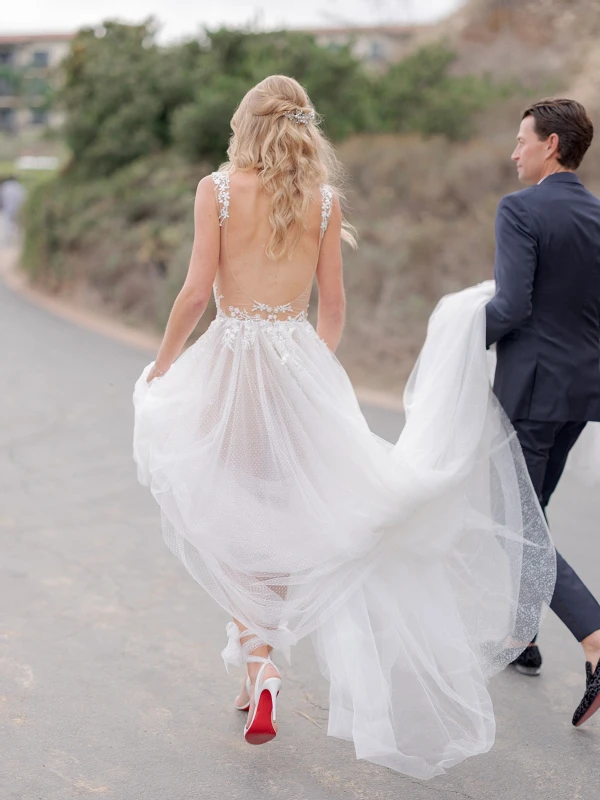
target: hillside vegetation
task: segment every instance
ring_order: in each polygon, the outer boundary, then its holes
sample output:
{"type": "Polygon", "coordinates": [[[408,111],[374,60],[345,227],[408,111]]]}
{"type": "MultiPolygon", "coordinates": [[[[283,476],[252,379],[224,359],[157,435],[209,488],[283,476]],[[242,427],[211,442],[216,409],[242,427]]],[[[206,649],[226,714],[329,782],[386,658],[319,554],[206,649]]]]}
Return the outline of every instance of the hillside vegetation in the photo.
{"type": "MultiPolygon", "coordinates": [[[[382,76],[370,76],[348,51],[324,51],[305,35],[216,32],[205,40],[166,50],[155,48],[148,28],[108,25],[103,39],[86,30],[76,39],[67,67],[64,100],[68,113],[66,137],[73,156],[70,166],[57,180],[33,193],[27,210],[24,264],[35,281],[52,291],[68,293],[89,304],[105,308],[135,324],[160,329],[184,277],[191,247],[193,197],[197,181],[223,161],[231,112],[246,89],[266,74],[285,71],[305,83],[348,170],[349,216],[360,232],[360,251],[345,254],[349,315],[340,356],[354,378],[362,383],[399,392],[423,340],[427,316],[442,295],[491,276],[493,261],[493,218],[499,197],[518,188],[510,157],[522,107],[539,93],[566,90],[583,70],[583,61],[566,52],[545,65],[536,57],[561,35],[550,14],[545,36],[522,47],[526,4],[505,0],[473,1],[444,26],[445,41],[434,27],[411,56],[382,76]],[[501,40],[512,41],[514,59],[493,60],[494,47],[501,40]],[[521,52],[530,66],[514,70],[521,52]]],[[[591,188],[600,191],[600,152],[594,147],[581,174],[591,188]]]]}

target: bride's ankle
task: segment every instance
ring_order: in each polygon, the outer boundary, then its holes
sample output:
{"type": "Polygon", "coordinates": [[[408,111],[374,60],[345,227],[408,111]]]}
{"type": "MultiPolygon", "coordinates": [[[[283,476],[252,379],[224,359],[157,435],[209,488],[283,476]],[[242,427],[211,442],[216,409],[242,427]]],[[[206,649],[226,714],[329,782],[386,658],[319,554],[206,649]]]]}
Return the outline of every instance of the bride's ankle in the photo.
{"type": "Polygon", "coordinates": [[[262,679],[265,680],[272,677],[281,677],[278,669],[272,662],[265,665],[258,663],[247,663],[248,675],[253,686],[256,682],[257,677],[262,667],[264,666],[264,670],[262,675],[262,679]]]}
{"type": "Polygon", "coordinates": [[[267,642],[262,639],[256,634],[245,628],[242,631],[240,623],[234,620],[235,623],[239,629],[239,643],[246,661],[247,673],[251,683],[254,685],[261,670],[262,670],[262,679],[264,680],[274,677],[280,677],[279,672],[277,668],[270,659],[272,648],[267,642]]]}

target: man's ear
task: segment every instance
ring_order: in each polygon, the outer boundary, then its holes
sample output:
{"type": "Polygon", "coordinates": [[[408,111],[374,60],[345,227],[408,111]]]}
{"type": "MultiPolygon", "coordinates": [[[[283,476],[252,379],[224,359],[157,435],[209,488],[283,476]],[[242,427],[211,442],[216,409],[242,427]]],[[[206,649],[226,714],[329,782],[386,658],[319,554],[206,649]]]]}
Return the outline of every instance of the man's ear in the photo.
{"type": "Polygon", "coordinates": [[[546,141],[547,153],[547,157],[551,157],[558,156],[559,154],[560,141],[559,136],[555,133],[551,133],[546,141]]]}

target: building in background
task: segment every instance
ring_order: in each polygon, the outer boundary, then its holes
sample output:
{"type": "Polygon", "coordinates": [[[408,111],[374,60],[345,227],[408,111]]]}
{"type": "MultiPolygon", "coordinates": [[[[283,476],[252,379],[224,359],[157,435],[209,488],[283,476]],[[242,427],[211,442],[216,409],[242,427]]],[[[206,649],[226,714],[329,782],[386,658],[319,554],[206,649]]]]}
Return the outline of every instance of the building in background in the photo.
{"type": "Polygon", "coordinates": [[[67,54],[73,34],[25,34],[21,35],[0,35],[0,132],[19,134],[25,131],[57,126],[61,120],[61,115],[52,109],[51,99],[55,83],[54,70],[67,54]]]}
{"type": "Polygon", "coordinates": [[[303,32],[313,35],[320,46],[334,48],[350,45],[353,54],[371,68],[376,70],[385,68],[391,64],[399,62],[409,54],[416,38],[422,27],[413,25],[402,26],[390,25],[392,26],[323,28],[305,29],[303,32]]]}
{"type": "MultiPolygon", "coordinates": [[[[0,35],[0,133],[19,134],[59,126],[62,120],[62,113],[52,107],[52,94],[56,84],[55,69],[67,54],[74,33],[56,34],[0,35]]],[[[313,35],[320,46],[334,48],[350,45],[353,54],[364,62],[370,69],[380,70],[403,59],[409,53],[420,30],[421,26],[386,26],[366,27],[349,27],[305,29],[306,33],[313,35]]]]}

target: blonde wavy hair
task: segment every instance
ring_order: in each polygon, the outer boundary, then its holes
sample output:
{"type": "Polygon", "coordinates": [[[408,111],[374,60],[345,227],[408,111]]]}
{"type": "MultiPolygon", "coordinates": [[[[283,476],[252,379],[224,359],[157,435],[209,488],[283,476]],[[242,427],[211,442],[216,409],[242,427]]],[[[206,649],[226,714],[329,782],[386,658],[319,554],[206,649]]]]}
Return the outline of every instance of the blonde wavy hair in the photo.
{"type": "MultiPolygon", "coordinates": [[[[306,226],[307,213],[317,187],[326,183],[343,199],[339,186],[343,171],[334,149],[319,127],[319,119],[305,90],[295,79],[280,75],[273,75],[265,79],[246,93],[231,120],[232,134],[227,152],[229,160],[220,169],[228,171],[257,169],[261,186],[270,198],[269,220],[273,229],[266,251],[267,256],[274,260],[286,255],[291,258],[294,249],[306,226]],[[305,124],[285,116],[299,112],[310,115],[310,120],[305,124]]],[[[355,229],[343,219],[341,238],[356,248],[355,229]]]]}

